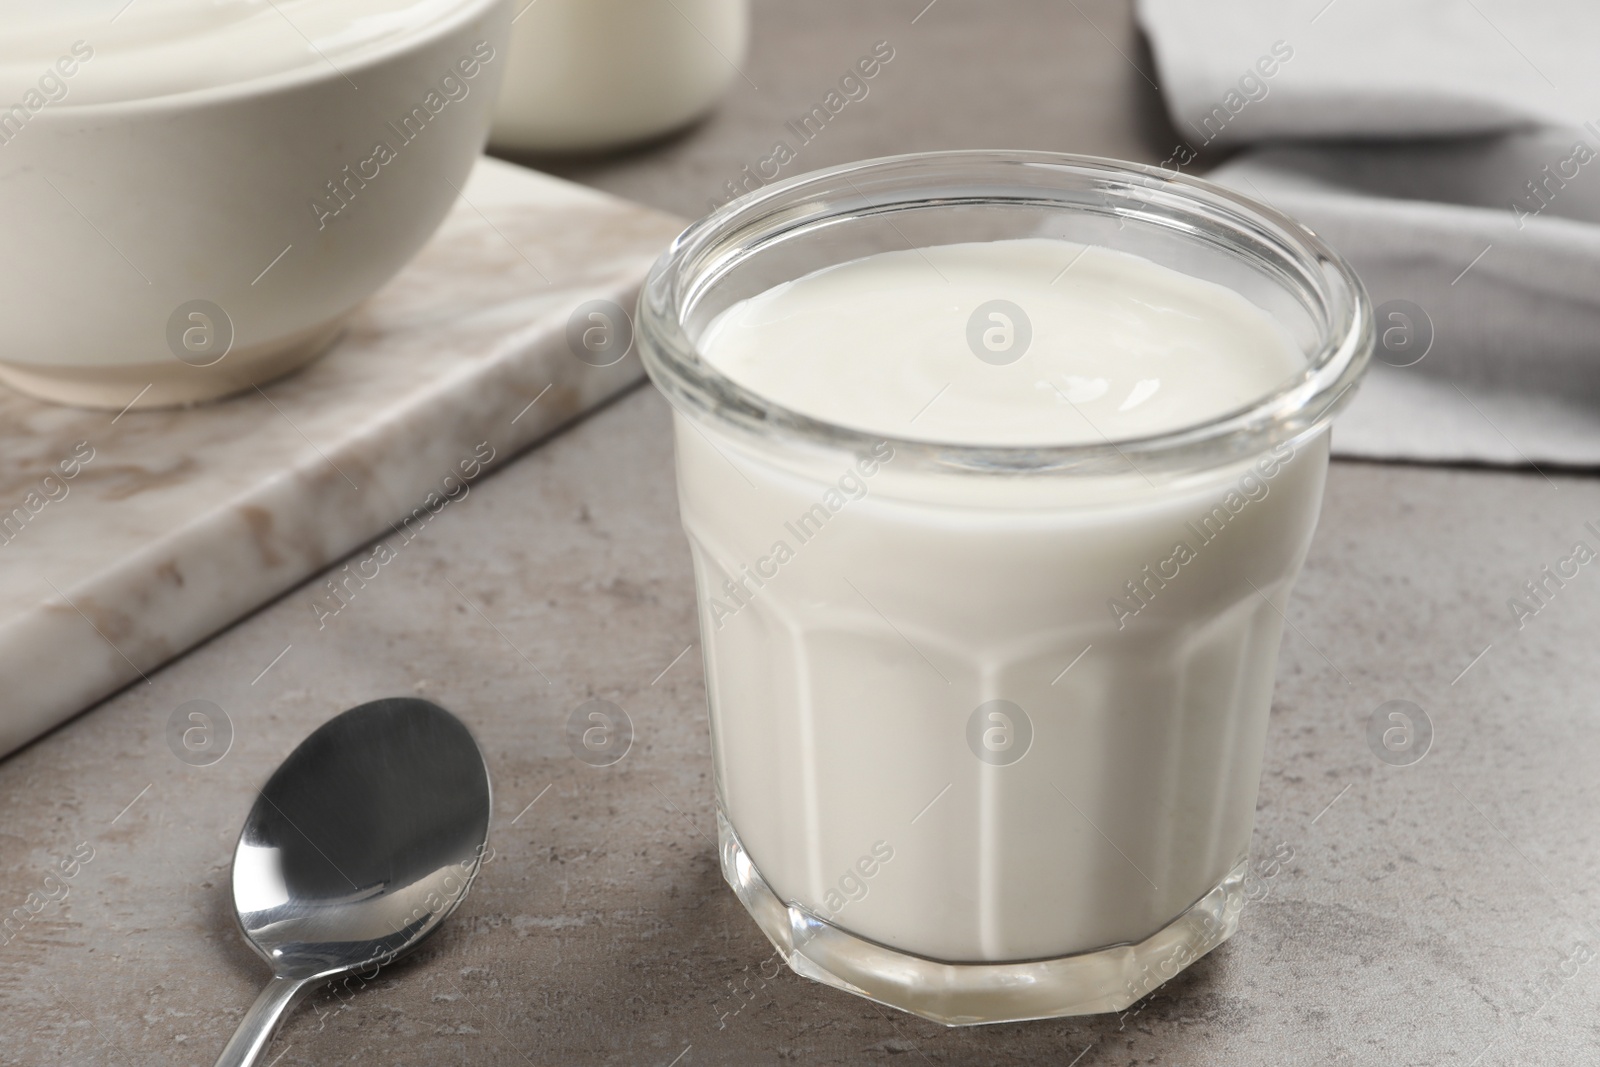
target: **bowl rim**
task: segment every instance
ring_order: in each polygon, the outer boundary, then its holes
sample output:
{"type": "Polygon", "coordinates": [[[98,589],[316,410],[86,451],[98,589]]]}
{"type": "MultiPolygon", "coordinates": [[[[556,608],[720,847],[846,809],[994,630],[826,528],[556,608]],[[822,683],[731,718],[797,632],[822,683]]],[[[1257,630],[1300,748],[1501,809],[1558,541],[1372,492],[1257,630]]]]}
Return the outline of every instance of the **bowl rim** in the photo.
{"type": "Polygon", "coordinates": [[[69,122],[72,118],[125,117],[141,113],[163,114],[280,95],[334,81],[347,82],[351,75],[399,60],[425,48],[500,5],[509,13],[513,0],[461,0],[451,9],[407,35],[360,53],[354,61],[335,67],[327,57],[299,66],[235,82],[127,99],[74,104],[68,100],[40,109],[29,121],[69,122]]]}

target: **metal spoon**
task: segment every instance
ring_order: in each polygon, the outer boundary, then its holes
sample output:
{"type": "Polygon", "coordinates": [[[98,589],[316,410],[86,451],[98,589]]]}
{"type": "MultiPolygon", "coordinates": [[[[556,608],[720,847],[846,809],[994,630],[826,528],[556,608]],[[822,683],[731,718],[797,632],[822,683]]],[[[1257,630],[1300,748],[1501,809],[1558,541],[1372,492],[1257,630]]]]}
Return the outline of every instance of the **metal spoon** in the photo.
{"type": "Polygon", "coordinates": [[[264,1050],[278,1022],[303,994],[338,976],[388,962],[412,948],[439,925],[462,900],[483,859],[491,810],[490,784],[482,754],[465,726],[446,710],[421,699],[389,698],[361,705],[328,721],[303,741],[264,785],[241,833],[232,866],[235,914],[247,941],[271,964],[275,975],[248,1011],[218,1061],[218,1067],[249,1067],[264,1050]]]}

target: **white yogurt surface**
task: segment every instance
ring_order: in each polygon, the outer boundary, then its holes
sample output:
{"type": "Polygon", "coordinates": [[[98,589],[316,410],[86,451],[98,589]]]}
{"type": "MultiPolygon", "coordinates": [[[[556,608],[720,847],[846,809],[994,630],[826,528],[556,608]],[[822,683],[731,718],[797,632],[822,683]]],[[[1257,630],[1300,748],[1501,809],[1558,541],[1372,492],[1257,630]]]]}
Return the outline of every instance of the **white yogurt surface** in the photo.
{"type": "MultiPolygon", "coordinates": [[[[1284,327],[1232,290],[1111,249],[1039,238],[939,246],[878,254],[797,279],[733,306],[717,318],[700,342],[706,359],[741,385],[798,412],[870,433],[971,444],[1067,444],[1133,438],[1200,423],[1256,400],[1301,370],[1303,361],[1284,327]],[[998,298],[1019,307],[1032,330],[1019,359],[999,365],[977,357],[969,341],[969,321],[983,305],[998,298]]],[[[981,316],[978,345],[1000,360],[1025,343],[1016,314],[1000,309],[981,316]]]]}
{"type": "Polygon", "coordinates": [[[0,0],[0,109],[20,102],[33,91],[57,106],[136,100],[235,84],[312,67],[339,68],[402,41],[455,10],[479,3],[475,0],[130,0],[0,0]]]}
{"type": "MultiPolygon", "coordinates": [[[[720,805],[773,890],[865,939],[950,962],[1048,959],[1149,938],[1224,879],[1248,854],[1284,606],[1314,529],[1326,466],[1326,434],[1231,467],[1181,479],[913,472],[889,444],[854,460],[751,439],[676,415],[680,507],[695,559],[720,805]],[[993,700],[1021,709],[1022,722],[981,717],[993,700]],[[980,759],[973,736],[1000,754],[980,759]]],[[[886,253],[800,279],[728,309],[700,341],[706,359],[743,384],[785,406],[875,433],[981,443],[1051,443],[1134,437],[1203,421],[1256,400],[1302,370],[1302,357],[1278,323],[1231,291],[1127,254],[1035,239],[886,253]],[[967,323],[975,308],[997,298],[1024,308],[1033,328],[1028,352],[1008,366],[986,363],[967,346],[967,323]]]]}

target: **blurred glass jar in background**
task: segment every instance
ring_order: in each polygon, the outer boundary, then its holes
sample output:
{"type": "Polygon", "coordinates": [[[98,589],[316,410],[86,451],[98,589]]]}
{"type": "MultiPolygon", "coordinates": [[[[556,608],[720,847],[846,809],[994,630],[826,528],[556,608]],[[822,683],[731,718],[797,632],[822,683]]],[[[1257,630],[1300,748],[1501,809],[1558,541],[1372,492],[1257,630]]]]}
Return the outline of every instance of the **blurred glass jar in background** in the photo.
{"type": "Polygon", "coordinates": [[[746,54],[748,39],[748,0],[523,0],[512,27],[512,41],[502,89],[493,117],[491,143],[495,148],[531,152],[582,152],[602,150],[644,140],[684,126],[709,110],[736,76],[746,54]]]}

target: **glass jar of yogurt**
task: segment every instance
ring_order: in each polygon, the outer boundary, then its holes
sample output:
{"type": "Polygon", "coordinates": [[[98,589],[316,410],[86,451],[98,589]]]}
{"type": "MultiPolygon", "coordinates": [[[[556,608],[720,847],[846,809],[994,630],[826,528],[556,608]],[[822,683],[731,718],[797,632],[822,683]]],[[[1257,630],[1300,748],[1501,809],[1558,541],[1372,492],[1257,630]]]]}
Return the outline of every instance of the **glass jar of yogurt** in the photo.
{"type": "Polygon", "coordinates": [[[724,877],[796,972],[948,1025],[1118,1011],[1222,942],[1238,925],[1284,608],[1315,529],[1327,463],[1328,424],[1362,374],[1374,344],[1370,304],[1348,265],[1306,229],[1268,207],[1195,179],[1136,165],[1038,152],[951,152],[877,160],[798,177],[737,200],[690,227],[658,262],[640,299],[638,334],[648,372],[673,405],[679,494],[698,587],[724,877]]]}

